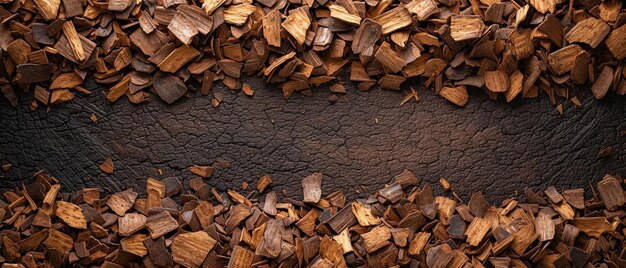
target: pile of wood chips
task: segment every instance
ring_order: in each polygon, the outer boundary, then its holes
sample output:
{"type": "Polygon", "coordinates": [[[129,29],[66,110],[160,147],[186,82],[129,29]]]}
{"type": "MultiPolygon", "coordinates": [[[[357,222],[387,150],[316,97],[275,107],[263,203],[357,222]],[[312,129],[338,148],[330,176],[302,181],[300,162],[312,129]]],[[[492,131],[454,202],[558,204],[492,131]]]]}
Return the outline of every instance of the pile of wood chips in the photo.
{"type": "MultiPolygon", "coordinates": [[[[96,82],[113,85],[105,95],[112,103],[125,95],[133,104],[147,101],[151,91],[169,104],[188,94],[188,89],[209,95],[213,83],[220,80],[228,88],[253,95],[255,89],[239,80],[243,75],[262,75],[267,83],[278,83],[286,98],[296,92],[309,95],[313,86],[328,85],[332,93],[346,93],[343,71],[349,71],[349,80],[357,82],[359,89],[364,91],[374,87],[396,90],[409,78],[421,77],[423,84],[454,104],[464,106],[468,100],[468,88],[481,88],[494,99],[503,94],[508,102],[520,95],[526,98],[536,97],[544,90],[555,105],[559,97],[579,107],[577,85],[590,84],[594,97],[601,99],[610,91],[626,95],[626,72],[623,67],[626,54],[626,14],[620,0],[367,0],[363,1],[343,0],[89,0],[0,0],[0,46],[2,50],[0,89],[14,106],[18,102],[14,88],[34,92],[31,108],[73,100],[77,92],[91,94],[81,85],[87,76],[93,76],[96,82]]],[[[218,107],[224,93],[214,92],[211,104],[218,107]]]]}
{"type": "MultiPolygon", "coordinates": [[[[173,266],[200,267],[462,267],[626,267],[625,232],[625,194],[621,180],[608,174],[598,183],[592,199],[584,201],[584,189],[566,190],[560,193],[552,186],[540,194],[525,188],[526,201],[507,199],[498,207],[490,204],[481,192],[474,193],[466,204],[452,192],[449,196],[434,196],[431,184],[420,185],[420,180],[410,171],[406,170],[394,178],[386,187],[372,194],[362,191],[365,197],[349,202],[341,191],[331,193],[322,199],[322,173],[311,174],[302,181],[303,200],[283,197],[280,202],[276,193],[270,189],[271,178],[264,175],[246,197],[233,189],[221,194],[200,178],[190,179],[187,192],[175,176],[161,180],[149,178],[146,187],[147,197],[141,197],[131,189],[102,197],[98,188],[89,188],[73,193],[59,193],[61,186],[56,178],[41,173],[36,175],[35,182],[4,194],[5,202],[0,202],[0,261],[3,267],[58,267],[70,265],[81,267],[169,267],[173,266]]],[[[451,187],[442,179],[443,188],[451,187]]]]}

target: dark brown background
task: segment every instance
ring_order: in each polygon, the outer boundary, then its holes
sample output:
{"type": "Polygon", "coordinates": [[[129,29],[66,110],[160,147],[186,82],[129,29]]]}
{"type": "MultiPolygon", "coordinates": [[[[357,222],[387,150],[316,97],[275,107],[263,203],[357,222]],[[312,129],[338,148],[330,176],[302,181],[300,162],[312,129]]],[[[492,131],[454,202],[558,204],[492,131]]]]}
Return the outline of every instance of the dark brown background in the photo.
{"type": "Polygon", "coordinates": [[[117,191],[132,187],[141,191],[147,176],[163,177],[174,175],[186,180],[192,177],[188,167],[195,164],[208,165],[220,160],[231,162],[231,168],[219,169],[207,182],[222,190],[230,187],[239,189],[243,180],[255,183],[261,175],[268,174],[274,179],[274,189],[287,189],[292,196],[300,195],[300,180],[312,172],[324,172],[324,194],[343,188],[353,198],[360,184],[372,191],[387,182],[407,167],[425,181],[436,182],[440,176],[448,179],[462,196],[481,189],[497,202],[528,185],[537,190],[554,184],[559,189],[587,186],[599,180],[605,173],[626,176],[626,136],[626,99],[610,94],[600,103],[585,93],[582,108],[576,109],[569,103],[564,103],[565,115],[559,115],[545,96],[532,100],[516,100],[511,104],[490,101],[484,93],[473,91],[466,109],[456,108],[428,90],[418,90],[422,100],[418,103],[411,102],[399,107],[403,93],[374,90],[364,93],[352,89],[335,104],[329,103],[327,89],[315,90],[313,98],[296,95],[285,101],[277,87],[263,85],[257,78],[250,82],[256,91],[254,98],[232,93],[220,86],[213,89],[225,93],[225,100],[218,109],[211,108],[210,99],[191,91],[190,96],[168,107],[154,95],[145,105],[132,105],[124,98],[112,104],[104,100],[103,89],[89,83],[92,96],[79,96],[70,103],[53,107],[49,114],[44,109],[28,112],[28,101],[23,101],[18,109],[10,107],[5,99],[0,100],[0,161],[12,163],[14,167],[0,181],[0,189],[19,185],[41,168],[65,182],[64,190],[74,190],[84,187],[104,187],[117,191]],[[113,158],[116,170],[112,176],[102,173],[97,167],[108,155],[113,158]],[[607,158],[598,158],[599,149],[613,146],[613,154],[607,158]],[[92,123],[89,119],[91,112],[98,116],[98,123],[92,123]],[[165,176],[158,176],[157,168],[164,170],[165,176]]]}

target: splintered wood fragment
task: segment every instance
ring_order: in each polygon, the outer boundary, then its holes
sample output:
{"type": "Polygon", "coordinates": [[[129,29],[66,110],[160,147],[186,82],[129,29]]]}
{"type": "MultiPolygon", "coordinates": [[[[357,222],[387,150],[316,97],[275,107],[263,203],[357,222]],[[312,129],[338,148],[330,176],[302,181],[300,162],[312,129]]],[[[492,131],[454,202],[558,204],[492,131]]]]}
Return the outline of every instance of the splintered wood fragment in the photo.
{"type": "Polygon", "coordinates": [[[281,24],[284,29],[296,40],[299,45],[301,45],[305,42],[308,29],[311,23],[306,10],[305,7],[301,7],[290,11],[290,12],[286,19],[281,24]]]}
{"type": "Polygon", "coordinates": [[[613,78],[614,73],[612,68],[606,65],[605,65],[600,74],[597,78],[591,88],[592,92],[596,99],[603,99],[611,86],[613,78]]]}
{"type": "Polygon", "coordinates": [[[423,21],[427,19],[432,15],[436,14],[440,12],[437,1],[431,0],[412,0],[411,2],[405,5],[405,6],[409,12],[416,15],[419,21],[423,21]]]}
{"type": "Polygon", "coordinates": [[[280,34],[281,28],[281,19],[279,11],[276,8],[265,15],[262,20],[263,30],[263,34],[268,43],[268,45],[276,47],[281,47],[281,38],[280,34]]]}
{"type": "Polygon", "coordinates": [[[87,229],[87,221],[84,214],[82,209],[78,206],[72,203],[61,201],[57,201],[56,204],[55,215],[61,219],[69,226],[78,229],[87,229]]]}
{"type": "Polygon", "coordinates": [[[330,16],[346,23],[357,26],[360,25],[361,19],[361,17],[357,14],[353,14],[349,12],[342,6],[335,3],[329,6],[330,12],[330,16]]]}
{"type": "Polygon", "coordinates": [[[263,175],[259,180],[257,184],[257,190],[261,193],[263,193],[272,182],[272,180],[270,176],[267,175],[263,175]]]}
{"type": "Polygon", "coordinates": [[[591,17],[577,23],[569,30],[565,36],[565,39],[570,43],[583,43],[587,44],[593,48],[596,48],[609,34],[611,30],[610,26],[605,22],[599,19],[591,17]]]}
{"type": "Polygon", "coordinates": [[[237,26],[243,25],[251,14],[254,13],[257,7],[254,5],[247,3],[242,3],[244,4],[232,5],[228,6],[224,11],[224,20],[226,23],[233,24],[237,26]]]}
{"type": "Polygon", "coordinates": [[[556,51],[549,54],[548,57],[549,64],[556,75],[562,75],[572,70],[576,56],[582,51],[582,48],[577,45],[572,44],[562,48],[556,51]]]}
{"type": "Polygon", "coordinates": [[[451,19],[450,29],[451,31],[451,36],[454,41],[458,42],[470,40],[474,40],[480,37],[485,29],[485,25],[481,17],[477,15],[460,15],[458,16],[452,16],[451,19]]]}
{"type": "Polygon", "coordinates": [[[193,37],[199,33],[197,26],[193,23],[194,22],[180,11],[175,13],[173,17],[167,27],[184,45],[189,45],[193,39],[193,37]]]}
{"type": "Polygon", "coordinates": [[[614,211],[626,204],[626,196],[622,187],[618,179],[614,177],[606,174],[602,181],[598,182],[597,187],[601,198],[607,210],[614,211]]]}
{"type": "Polygon", "coordinates": [[[605,41],[605,43],[610,52],[619,60],[626,58],[626,24],[618,28],[613,30],[609,35],[605,41]]]}
{"type": "Polygon", "coordinates": [[[404,28],[412,23],[412,17],[410,12],[403,6],[399,6],[392,9],[382,14],[375,18],[376,22],[381,25],[382,29],[382,34],[386,35],[400,29],[404,28]]]}
{"type": "Polygon", "coordinates": [[[123,217],[118,218],[118,231],[121,236],[129,236],[144,228],[147,221],[147,217],[141,214],[137,213],[126,213],[123,217]]]}
{"type": "Polygon", "coordinates": [[[67,21],[63,24],[62,30],[63,28],[63,33],[67,39],[70,47],[72,51],[75,58],[80,62],[84,61],[86,58],[86,54],[83,48],[82,42],[71,20],[67,21]]]}
{"type": "Polygon", "coordinates": [[[374,45],[380,38],[382,34],[382,26],[375,21],[370,19],[365,19],[360,25],[355,34],[354,39],[351,46],[353,53],[357,54],[361,53],[367,55],[372,55],[374,50],[374,45]]]}
{"type": "Polygon", "coordinates": [[[119,192],[114,194],[107,200],[106,205],[110,207],[116,214],[120,216],[124,216],[127,211],[134,205],[135,201],[139,194],[135,192],[131,189],[121,192],[119,192]]]}
{"type": "Polygon", "coordinates": [[[255,257],[255,255],[253,252],[246,249],[238,245],[236,245],[233,249],[227,268],[246,268],[251,267],[255,257]]]}
{"type": "Polygon", "coordinates": [[[38,9],[37,9],[42,16],[45,20],[53,20],[57,18],[58,13],[61,2],[61,0],[34,0],[35,4],[37,5],[38,9]]]}
{"type": "Polygon", "coordinates": [[[146,247],[143,242],[146,238],[147,236],[144,234],[140,234],[140,233],[125,238],[120,241],[120,245],[123,252],[126,252],[132,254],[136,256],[143,257],[148,254],[148,251],[146,247]]]}
{"type": "Polygon", "coordinates": [[[364,244],[365,248],[368,253],[372,253],[381,248],[390,244],[391,232],[389,228],[383,225],[381,225],[374,228],[370,231],[360,235],[363,239],[364,244]]]}
{"type": "Polygon", "coordinates": [[[172,239],[171,249],[174,262],[182,265],[186,267],[199,267],[203,263],[205,258],[215,245],[217,241],[209,236],[207,232],[201,231],[194,232],[179,234],[172,239]]]}
{"type": "Polygon", "coordinates": [[[304,199],[303,197],[303,202],[316,203],[320,201],[322,192],[321,187],[322,180],[323,176],[321,173],[315,173],[308,176],[302,180],[303,193],[304,199]]]}
{"type": "Polygon", "coordinates": [[[486,71],[484,75],[485,86],[492,92],[499,93],[506,92],[509,88],[510,84],[509,77],[505,72],[501,71],[486,71]]]}
{"type": "Polygon", "coordinates": [[[183,45],[173,50],[162,62],[158,64],[159,69],[164,72],[175,73],[186,64],[198,56],[201,53],[194,48],[186,45],[183,45]]]}
{"type": "Polygon", "coordinates": [[[611,225],[606,218],[602,217],[580,217],[571,221],[570,223],[583,232],[588,235],[594,237],[599,238],[603,233],[608,232],[612,230],[611,225]]]}
{"type": "Polygon", "coordinates": [[[146,227],[150,233],[151,239],[155,239],[177,229],[178,227],[178,223],[167,211],[163,211],[151,216],[147,220],[146,227]]]}
{"type": "Polygon", "coordinates": [[[187,88],[183,82],[177,77],[173,75],[162,72],[156,72],[153,78],[153,87],[158,96],[164,101],[169,104],[173,103],[180,98],[186,94],[187,88]]]}
{"type": "Polygon", "coordinates": [[[465,86],[459,86],[455,87],[443,87],[439,93],[442,97],[460,107],[462,107],[466,105],[468,101],[469,97],[465,86]]]}
{"type": "Polygon", "coordinates": [[[203,178],[207,178],[211,177],[214,171],[214,168],[211,166],[203,166],[195,165],[191,167],[190,170],[193,174],[197,175],[203,178]]]}
{"type": "Polygon", "coordinates": [[[374,215],[371,210],[370,206],[362,203],[360,202],[354,202],[351,204],[352,210],[352,212],[361,226],[370,226],[379,225],[381,222],[379,217],[374,215]]]}
{"type": "Polygon", "coordinates": [[[383,42],[378,49],[375,55],[375,57],[382,65],[386,67],[394,73],[397,73],[401,71],[403,67],[407,64],[403,59],[397,56],[395,51],[391,47],[389,43],[383,42]]]}

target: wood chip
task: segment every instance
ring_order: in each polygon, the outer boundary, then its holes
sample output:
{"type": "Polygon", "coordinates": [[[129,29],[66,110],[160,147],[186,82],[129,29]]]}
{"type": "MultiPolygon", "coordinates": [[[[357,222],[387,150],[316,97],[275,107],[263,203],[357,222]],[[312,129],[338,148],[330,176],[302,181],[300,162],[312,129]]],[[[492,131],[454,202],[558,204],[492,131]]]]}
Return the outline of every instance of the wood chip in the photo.
{"type": "Polygon", "coordinates": [[[177,235],[173,240],[171,246],[173,261],[186,267],[199,267],[203,263],[205,258],[215,245],[217,241],[209,236],[206,232],[202,231],[187,233],[177,235]]]}

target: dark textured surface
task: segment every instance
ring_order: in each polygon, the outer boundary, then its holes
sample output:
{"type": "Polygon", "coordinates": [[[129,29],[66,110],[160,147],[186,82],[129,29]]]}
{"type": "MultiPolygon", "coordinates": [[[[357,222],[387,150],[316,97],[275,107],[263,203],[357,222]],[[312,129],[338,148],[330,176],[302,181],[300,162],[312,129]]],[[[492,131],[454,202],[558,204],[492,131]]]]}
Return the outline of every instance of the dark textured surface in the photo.
{"type": "Polygon", "coordinates": [[[173,174],[185,180],[192,177],[188,167],[195,164],[207,165],[219,160],[231,162],[231,168],[220,168],[208,182],[219,189],[240,188],[243,180],[256,184],[260,175],[269,174],[274,180],[273,189],[288,190],[292,196],[300,195],[300,179],[313,172],[324,172],[324,195],[341,188],[354,197],[361,184],[371,191],[388,182],[406,167],[423,179],[435,183],[440,176],[447,178],[462,196],[481,189],[495,202],[513,196],[526,185],[538,190],[554,184],[558,189],[589,186],[607,173],[626,176],[626,136],[626,99],[610,95],[601,103],[585,95],[582,108],[574,109],[571,103],[565,103],[565,114],[560,116],[545,97],[506,104],[502,101],[492,102],[481,92],[472,92],[468,106],[463,109],[456,108],[427,90],[419,90],[421,102],[410,102],[399,108],[401,93],[375,90],[365,93],[352,90],[335,105],[327,101],[328,93],[318,89],[312,98],[296,95],[285,101],[277,89],[262,86],[255,79],[256,95],[252,98],[239,94],[232,94],[222,87],[213,88],[226,94],[224,101],[218,109],[211,108],[210,99],[195,93],[169,107],[152,95],[149,104],[131,105],[125,97],[113,104],[106,102],[102,89],[94,89],[92,96],[79,96],[70,103],[53,107],[49,114],[43,108],[31,113],[25,100],[18,109],[10,107],[5,99],[0,100],[0,161],[15,165],[0,182],[0,188],[17,186],[40,168],[65,181],[64,190],[74,190],[83,187],[106,187],[116,191],[131,187],[143,191],[146,176],[163,177],[173,174]],[[108,156],[112,156],[116,169],[113,175],[103,174],[97,166],[108,156]],[[598,150],[613,146],[613,154],[607,158],[598,158],[598,150]],[[98,123],[92,123],[88,118],[92,112],[98,116],[98,123]],[[157,169],[162,169],[165,175],[159,176],[157,169]]]}

